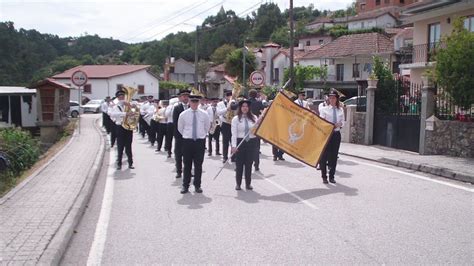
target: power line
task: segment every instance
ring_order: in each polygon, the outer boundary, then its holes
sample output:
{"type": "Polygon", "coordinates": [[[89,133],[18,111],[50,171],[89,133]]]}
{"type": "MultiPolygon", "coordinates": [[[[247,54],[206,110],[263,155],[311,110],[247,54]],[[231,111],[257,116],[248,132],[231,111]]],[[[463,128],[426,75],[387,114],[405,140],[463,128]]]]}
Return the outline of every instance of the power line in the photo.
{"type": "Polygon", "coordinates": [[[130,33],[136,33],[130,37],[126,39],[127,41],[135,38],[155,28],[155,26],[166,21],[169,21],[174,19],[186,13],[209,1],[210,0],[205,0],[204,2],[196,3],[190,5],[186,7],[185,8],[175,12],[169,16],[162,18],[160,18],[156,19],[142,27],[149,29],[142,30],[137,33],[135,31],[131,31],[128,33],[120,37],[119,39],[126,36],[130,33]]]}
{"type": "Polygon", "coordinates": [[[164,30],[159,32],[152,36],[144,40],[148,40],[152,39],[157,36],[174,28],[192,19],[201,15],[218,6],[218,5],[222,5],[225,1],[225,0],[221,2],[199,13],[191,17],[164,30]]]}

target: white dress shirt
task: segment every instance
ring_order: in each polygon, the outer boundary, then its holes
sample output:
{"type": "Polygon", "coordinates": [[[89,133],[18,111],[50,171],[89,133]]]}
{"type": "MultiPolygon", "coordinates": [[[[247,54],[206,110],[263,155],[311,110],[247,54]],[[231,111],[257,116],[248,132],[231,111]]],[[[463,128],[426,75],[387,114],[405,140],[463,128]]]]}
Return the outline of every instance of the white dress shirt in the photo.
{"type": "Polygon", "coordinates": [[[173,115],[174,105],[171,105],[171,104],[166,107],[165,112],[164,114],[167,119],[167,123],[173,123],[173,115]]]}
{"type": "Polygon", "coordinates": [[[147,110],[150,106],[150,103],[147,101],[143,103],[140,107],[140,113],[142,116],[146,115],[147,111],[147,110]]]}
{"type": "Polygon", "coordinates": [[[210,120],[208,114],[204,111],[198,108],[195,110],[189,108],[184,111],[179,115],[178,122],[178,131],[180,132],[184,139],[192,139],[193,121],[194,112],[196,112],[197,120],[196,135],[197,139],[205,139],[208,132],[210,128],[210,120]]]}
{"type": "Polygon", "coordinates": [[[221,123],[227,123],[227,121],[225,117],[228,110],[229,104],[232,104],[236,102],[233,99],[231,102],[227,102],[227,100],[223,100],[217,104],[217,113],[220,119],[221,123]]]}
{"type": "Polygon", "coordinates": [[[308,108],[308,102],[305,100],[296,99],[294,102],[302,107],[307,108],[308,108]]]}
{"type": "Polygon", "coordinates": [[[208,107],[207,110],[208,115],[211,122],[211,124],[214,120],[214,116],[218,116],[216,117],[220,120],[219,114],[218,113],[217,106],[212,106],[212,105],[208,107]]]}
{"type": "Polygon", "coordinates": [[[322,112],[320,111],[324,108],[328,106],[326,102],[323,102],[318,105],[318,110],[320,114],[322,112]]]}
{"type": "Polygon", "coordinates": [[[331,123],[336,124],[336,123],[340,123],[343,125],[340,127],[337,127],[333,130],[336,131],[340,131],[341,127],[345,126],[344,125],[345,121],[344,116],[344,112],[342,107],[338,108],[337,108],[330,105],[329,106],[323,107],[320,112],[320,117],[331,123]],[[334,122],[333,109],[336,108],[336,122],[334,122]]]}
{"type": "MultiPolygon", "coordinates": [[[[245,117],[243,117],[239,121],[239,117],[237,115],[233,117],[231,125],[231,133],[232,131],[231,143],[232,147],[237,147],[238,144],[237,141],[238,138],[244,138],[245,136],[245,120],[249,121],[248,122],[248,126],[250,131],[249,138],[255,138],[255,136],[252,132],[252,128],[254,127],[255,123],[245,117]]],[[[253,120],[257,121],[257,117],[255,115],[253,120]]]]}
{"type": "Polygon", "coordinates": [[[113,107],[110,115],[112,119],[115,123],[117,125],[121,125],[125,116],[126,116],[126,112],[123,111],[125,107],[122,103],[119,103],[113,107]]]}
{"type": "Polygon", "coordinates": [[[166,124],[168,121],[167,117],[165,116],[165,112],[167,108],[168,107],[164,108],[166,107],[161,107],[158,111],[158,115],[162,117],[166,117],[162,119],[160,119],[157,121],[161,124],[166,124]]]}
{"type": "Polygon", "coordinates": [[[156,109],[155,105],[150,103],[146,109],[145,110],[144,117],[143,117],[145,121],[146,121],[148,125],[151,125],[151,120],[152,120],[156,109]]]}
{"type": "Polygon", "coordinates": [[[107,113],[108,109],[108,103],[104,101],[101,105],[101,110],[103,113],[107,113]]]}

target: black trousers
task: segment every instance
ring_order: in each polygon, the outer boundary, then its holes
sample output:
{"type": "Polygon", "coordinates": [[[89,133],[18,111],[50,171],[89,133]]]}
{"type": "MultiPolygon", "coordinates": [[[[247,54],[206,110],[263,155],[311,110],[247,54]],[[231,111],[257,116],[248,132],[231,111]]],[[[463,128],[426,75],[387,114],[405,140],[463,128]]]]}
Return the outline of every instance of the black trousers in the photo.
{"type": "Polygon", "coordinates": [[[150,121],[150,125],[146,124],[148,125],[147,130],[148,139],[151,144],[154,145],[155,141],[156,143],[157,125],[154,124],[159,124],[154,120],[153,119],[150,121]]]}
{"type": "Polygon", "coordinates": [[[128,164],[131,165],[133,164],[132,148],[131,147],[133,139],[133,131],[127,130],[120,125],[116,125],[117,135],[117,149],[118,147],[117,165],[121,165],[122,164],[122,160],[124,149],[128,159],[128,164]]]}
{"type": "Polygon", "coordinates": [[[157,149],[160,151],[163,145],[163,141],[167,136],[167,124],[165,123],[161,123],[157,122],[155,123],[156,127],[155,131],[156,131],[157,149]]]}
{"type": "Polygon", "coordinates": [[[221,130],[223,142],[223,158],[224,160],[228,159],[229,147],[230,146],[232,133],[231,132],[231,124],[226,123],[222,123],[221,126],[221,130]]]}
{"type": "Polygon", "coordinates": [[[165,149],[168,153],[168,155],[171,155],[172,153],[172,143],[173,137],[174,127],[173,123],[167,123],[166,126],[166,130],[165,145],[165,149]]]}
{"type": "Polygon", "coordinates": [[[283,158],[282,157],[284,153],[282,150],[280,150],[277,146],[273,146],[272,144],[272,151],[273,157],[279,158],[283,158]]]}
{"type": "Polygon", "coordinates": [[[183,164],[183,140],[182,136],[177,136],[177,135],[173,138],[175,138],[175,146],[174,150],[175,160],[175,164],[177,172],[177,174],[181,174],[183,171],[182,172],[183,164]]]}
{"type": "Polygon", "coordinates": [[[213,134],[209,134],[208,139],[208,153],[211,154],[213,149],[212,146],[212,140],[215,140],[216,143],[215,148],[216,154],[219,153],[220,141],[220,133],[221,131],[220,126],[216,126],[215,130],[213,134]]]}
{"type": "Polygon", "coordinates": [[[322,178],[327,178],[327,165],[329,168],[329,178],[334,178],[335,172],[336,170],[338,153],[340,145],[341,139],[341,135],[339,131],[335,131],[332,135],[324,152],[319,162],[322,175],[322,178]]]}
{"type": "Polygon", "coordinates": [[[103,126],[106,130],[107,134],[111,133],[112,122],[108,114],[104,112],[102,112],[102,124],[103,126]]]}
{"type": "Polygon", "coordinates": [[[182,139],[182,149],[184,166],[183,179],[183,187],[188,189],[190,184],[191,178],[191,170],[194,166],[194,178],[193,185],[197,188],[201,188],[202,164],[204,159],[205,147],[205,139],[199,139],[195,140],[189,139],[182,139]]]}
{"type": "MultiPolygon", "coordinates": [[[[252,164],[256,155],[258,152],[257,148],[257,144],[258,140],[256,138],[252,138],[247,141],[244,141],[240,147],[235,155],[236,163],[236,184],[240,186],[242,181],[243,174],[245,174],[245,182],[247,186],[251,184],[251,180],[252,164]]],[[[237,138],[237,143],[239,143],[243,140],[241,138],[237,138]]]]}
{"type": "Polygon", "coordinates": [[[111,120],[110,123],[111,131],[110,136],[111,146],[113,147],[115,145],[117,138],[117,133],[118,129],[116,124],[111,120]]]}
{"type": "Polygon", "coordinates": [[[254,161],[254,165],[256,169],[259,169],[260,157],[260,151],[261,143],[260,138],[256,137],[255,145],[256,145],[257,152],[255,154],[254,161]]]}

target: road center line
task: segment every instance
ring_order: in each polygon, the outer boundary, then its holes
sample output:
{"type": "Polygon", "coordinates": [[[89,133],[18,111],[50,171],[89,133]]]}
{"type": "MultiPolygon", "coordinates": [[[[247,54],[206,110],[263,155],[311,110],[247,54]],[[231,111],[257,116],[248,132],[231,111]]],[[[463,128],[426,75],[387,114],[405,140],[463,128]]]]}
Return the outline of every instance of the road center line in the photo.
{"type": "Polygon", "coordinates": [[[305,200],[292,192],[281,185],[274,181],[264,177],[263,179],[279,189],[289,194],[300,201],[302,203],[315,210],[317,210],[320,209],[310,202],[306,200],[305,200]]]}
{"type": "Polygon", "coordinates": [[[370,166],[381,169],[401,174],[403,174],[423,180],[432,182],[459,189],[473,193],[474,189],[471,189],[463,186],[457,185],[452,183],[423,176],[411,173],[405,172],[400,170],[394,169],[388,167],[380,166],[375,164],[363,162],[357,160],[347,159],[346,155],[344,159],[345,160],[360,164],[370,166]]]}
{"type": "Polygon", "coordinates": [[[110,150],[109,166],[107,172],[107,176],[100,213],[95,232],[93,242],[90,249],[88,258],[87,265],[101,265],[102,258],[107,236],[107,231],[109,223],[112,206],[114,189],[114,179],[113,174],[115,170],[113,166],[114,158],[115,151],[110,150]]]}

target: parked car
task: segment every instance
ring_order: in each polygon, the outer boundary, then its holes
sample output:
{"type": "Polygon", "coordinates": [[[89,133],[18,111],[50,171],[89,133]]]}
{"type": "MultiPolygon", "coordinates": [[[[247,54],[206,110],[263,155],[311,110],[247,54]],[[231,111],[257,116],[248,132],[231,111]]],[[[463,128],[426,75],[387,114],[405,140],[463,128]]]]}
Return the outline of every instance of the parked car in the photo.
{"type": "Polygon", "coordinates": [[[69,102],[70,108],[69,106],[68,116],[74,118],[78,117],[81,112],[82,114],[82,110],[80,110],[79,105],[80,104],[76,101],[71,101],[69,102]]]}
{"type": "Polygon", "coordinates": [[[88,103],[82,106],[84,114],[85,113],[89,112],[98,113],[101,109],[101,105],[103,102],[103,100],[92,100],[88,102],[86,102],[88,103]]]}
{"type": "Polygon", "coordinates": [[[366,108],[366,100],[367,102],[366,96],[355,96],[351,98],[346,100],[343,102],[345,106],[351,105],[358,106],[356,105],[360,106],[358,108],[358,111],[360,107],[360,111],[365,110],[366,108]]]}

